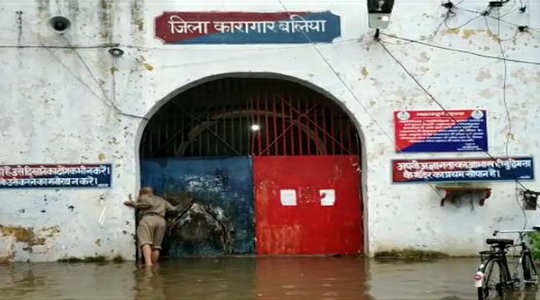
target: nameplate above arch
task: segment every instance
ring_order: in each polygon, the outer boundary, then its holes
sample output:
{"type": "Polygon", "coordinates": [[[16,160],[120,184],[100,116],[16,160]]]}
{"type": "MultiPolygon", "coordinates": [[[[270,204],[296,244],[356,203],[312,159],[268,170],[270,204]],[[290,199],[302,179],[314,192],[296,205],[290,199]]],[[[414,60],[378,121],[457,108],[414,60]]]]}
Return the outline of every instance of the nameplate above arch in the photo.
{"type": "Polygon", "coordinates": [[[303,12],[272,12],[268,13],[254,12],[164,12],[155,18],[155,36],[167,44],[278,44],[291,43],[295,44],[304,43],[330,43],[341,35],[340,16],[333,14],[329,11],[317,12],[301,11],[303,12]]]}

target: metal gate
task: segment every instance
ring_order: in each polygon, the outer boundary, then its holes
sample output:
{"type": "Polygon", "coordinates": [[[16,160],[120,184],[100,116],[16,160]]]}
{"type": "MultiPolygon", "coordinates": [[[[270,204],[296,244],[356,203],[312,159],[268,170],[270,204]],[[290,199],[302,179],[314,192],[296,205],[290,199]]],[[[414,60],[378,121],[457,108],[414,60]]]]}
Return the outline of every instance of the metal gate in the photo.
{"type": "Polygon", "coordinates": [[[359,138],[355,126],[339,106],[325,96],[299,84],[283,80],[257,79],[223,79],[206,83],[185,92],[169,102],[150,120],[144,133],[141,145],[141,157],[145,158],[193,156],[197,157],[254,155],[267,156],[302,155],[359,155],[360,151],[359,138]]]}
{"type": "Polygon", "coordinates": [[[157,193],[167,198],[170,202],[183,208],[180,212],[168,216],[168,231],[163,247],[165,255],[177,257],[182,256],[196,256],[238,254],[247,254],[254,253],[254,228],[253,219],[254,215],[252,185],[252,164],[249,157],[216,158],[175,158],[146,160],[142,162],[142,186],[153,186],[157,193]]]}
{"type": "MultiPolygon", "coordinates": [[[[257,232],[251,232],[253,241],[256,235],[257,250],[261,253],[352,253],[361,250],[362,237],[358,166],[360,150],[360,140],[355,127],[349,118],[337,104],[320,93],[299,84],[285,80],[252,78],[224,78],[199,85],[182,93],[164,105],[149,122],[144,132],[140,150],[143,166],[150,160],[160,159],[178,162],[178,159],[198,158],[182,162],[186,167],[195,162],[204,170],[206,162],[211,166],[215,159],[227,157],[252,157],[255,162],[255,175],[261,170],[267,170],[272,182],[288,182],[292,164],[300,173],[295,180],[306,175],[325,172],[321,167],[333,171],[338,165],[343,175],[340,179],[329,177],[329,184],[323,184],[314,177],[312,182],[298,181],[296,186],[275,186],[280,189],[296,189],[301,198],[297,210],[305,215],[298,217],[288,216],[285,210],[279,219],[273,217],[273,207],[279,211],[285,207],[264,206],[262,200],[269,196],[259,191],[264,178],[258,178],[251,207],[257,206],[257,232]],[[271,237],[278,233],[270,231],[280,225],[288,220],[299,225],[299,230],[289,225],[289,230],[303,231],[287,242],[292,245],[289,251],[278,245],[279,240],[271,237]],[[318,199],[317,193],[325,189],[334,191],[338,200],[333,208],[316,206],[308,198],[318,199]],[[309,242],[309,236],[315,236],[330,229],[335,236],[344,235],[349,242],[339,245],[332,241],[329,233],[324,233],[326,241],[320,247],[309,242]],[[345,214],[352,223],[342,227],[336,226],[332,222],[345,214]],[[326,220],[326,225],[311,224],[312,220],[326,220]],[[342,196],[342,188],[357,192],[342,196]],[[279,174],[269,172],[274,168],[284,171],[279,174]],[[341,182],[346,182],[351,186],[341,187],[341,182]]],[[[187,254],[185,247],[172,246],[175,250],[184,247],[182,251],[170,251],[174,256],[187,254]]],[[[254,229],[253,219],[242,213],[231,218],[241,217],[250,221],[254,229]]],[[[143,182],[147,181],[149,168],[144,167],[142,173],[143,182]]],[[[231,169],[228,178],[243,177],[231,169]]],[[[218,247],[211,251],[205,250],[196,253],[218,253],[218,247]]],[[[159,172],[178,172],[174,169],[167,167],[159,172]]],[[[174,183],[177,189],[185,189],[185,185],[174,183]]],[[[248,173],[250,178],[253,171],[250,167],[248,173]]],[[[154,186],[162,182],[152,182],[154,186]]],[[[222,197],[217,197],[223,201],[227,200],[222,197]]]]}
{"type": "Polygon", "coordinates": [[[358,176],[358,161],[356,156],[291,156],[287,157],[254,157],[254,182],[256,205],[256,218],[257,254],[348,254],[357,253],[362,249],[361,211],[358,176]]]}

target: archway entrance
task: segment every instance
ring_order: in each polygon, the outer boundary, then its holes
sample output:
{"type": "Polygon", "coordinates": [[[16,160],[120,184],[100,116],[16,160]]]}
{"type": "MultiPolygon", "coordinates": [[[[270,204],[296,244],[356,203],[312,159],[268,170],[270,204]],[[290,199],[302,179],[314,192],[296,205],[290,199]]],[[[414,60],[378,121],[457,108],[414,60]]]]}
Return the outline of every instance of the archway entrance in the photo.
{"type": "Polygon", "coordinates": [[[144,131],[140,147],[142,185],[149,185],[174,204],[181,204],[184,208],[180,213],[169,217],[169,228],[164,247],[164,254],[171,256],[246,254],[350,254],[363,251],[362,209],[360,185],[360,139],[357,130],[345,112],[331,99],[309,88],[288,80],[261,78],[222,78],[197,85],[181,93],[169,101],[152,117],[144,131]]]}

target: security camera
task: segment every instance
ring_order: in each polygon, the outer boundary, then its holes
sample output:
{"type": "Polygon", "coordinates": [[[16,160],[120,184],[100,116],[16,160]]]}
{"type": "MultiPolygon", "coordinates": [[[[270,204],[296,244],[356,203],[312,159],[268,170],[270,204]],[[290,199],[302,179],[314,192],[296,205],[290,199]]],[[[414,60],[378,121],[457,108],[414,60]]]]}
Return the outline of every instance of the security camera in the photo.
{"type": "Polygon", "coordinates": [[[367,0],[368,6],[369,27],[372,28],[383,29],[388,27],[390,21],[390,17],[394,3],[394,0],[367,0]]]}
{"type": "Polygon", "coordinates": [[[69,29],[71,25],[71,23],[69,19],[65,17],[61,16],[54,16],[56,17],[52,17],[49,21],[49,24],[52,28],[55,31],[59,33],[63,33],[69,29]]]}

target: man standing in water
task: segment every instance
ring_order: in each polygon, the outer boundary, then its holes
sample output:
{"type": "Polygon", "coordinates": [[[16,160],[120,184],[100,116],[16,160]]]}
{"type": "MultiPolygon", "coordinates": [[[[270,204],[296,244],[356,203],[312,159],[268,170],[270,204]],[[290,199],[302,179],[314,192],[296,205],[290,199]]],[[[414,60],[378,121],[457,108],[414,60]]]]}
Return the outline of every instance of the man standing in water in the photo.
{"type": "Polygon", "coordinates": [[[147,267],[157,263],[160,255],[161,245],[163,239],[166,231],[166,226],[165,213],[169,210],[177,210],[178,208],[172,205],[167,201],[161,197],[154,195],[152,187],[143,187],[140,192],[137,202],[129,201],[124,202],[125,205],[142,210],[142,217],[138,224],[137,233],[138,244],[142,251],[145,263],[147,267]]]}

